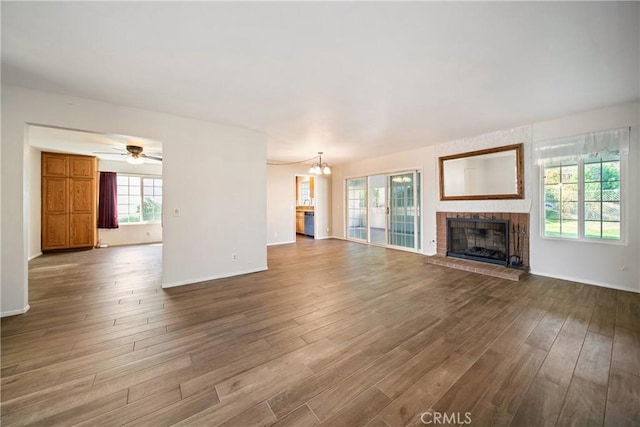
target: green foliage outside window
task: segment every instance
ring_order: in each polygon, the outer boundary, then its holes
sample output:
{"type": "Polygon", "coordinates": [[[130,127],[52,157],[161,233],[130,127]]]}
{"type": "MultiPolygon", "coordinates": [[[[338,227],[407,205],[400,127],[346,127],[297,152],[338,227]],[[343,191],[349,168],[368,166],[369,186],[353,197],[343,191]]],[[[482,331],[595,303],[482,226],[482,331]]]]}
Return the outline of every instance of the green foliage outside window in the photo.
{"type": "Polygon", "coordinates": [[[548,237],[558,237],[608,239],[620,240],[621,235],[620,162],[618,154],[604,157],[590,157],[584,160],[549,165],[544,167],[544,235],[548,237]]]}

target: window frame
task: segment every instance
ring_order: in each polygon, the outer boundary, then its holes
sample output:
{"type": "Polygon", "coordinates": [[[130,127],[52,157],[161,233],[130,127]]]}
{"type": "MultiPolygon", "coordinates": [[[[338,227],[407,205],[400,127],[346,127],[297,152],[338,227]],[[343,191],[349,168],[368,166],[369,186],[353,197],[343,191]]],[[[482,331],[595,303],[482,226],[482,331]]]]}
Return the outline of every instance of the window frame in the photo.
{"type": "Polygon", "coordinates": [[[311,201],[310,186],[310,181],[302,181],[300,185],[300,198],[303,204],[307,200],[311,201]]]}
{"type": "MultiPolygon", "coordinates": [[[[156,220],[152,220],[144,221],[143,218],[144,190],[144,183],[145,179],[157,179],[162,180],[163,185],[162,188],[163,188],[162,201],[164,198],[164,184],[163,177],[159,175],[147,175],[131,173],[117,173],[118,176],[135,177],[140,179],[140,195],[139,193],[140,201],[140,221],[136,222],[120,222],[120,214],[118,211],[118,220],[119,226],[127,226],[159,224],[163,223],[162,222],[162,211],[161,209],[160,219],[156,220]]],[[[128,184],[128,188],[132,188],[130,184],[128,184]]],[[[118,184],[117,187],[121,187],[118,184]]]]}
{"type": "MultiPolygon", "coordinates": [[[[626,246],[628,244],[626,220],[626,208],[627,210],[626,196],[627,176],[626,178],[627,164],[627,155],[620,150],[618,163],[620,170],[619,174],[620,206],[620,239],[608,239],[600,237],[587,237],[585,231],[585,176],[584,172],[585,162],[584,158],[580,158],[576,159],[578,174],[577,184],[578,186],[578,212],[577,216],[578,230],[578,237],[560,236],[548,236],[545,234],[546,228],[545,173],[545,168],[560,167],[558,163],[543,164],[539,165],[540,211],[540,238],[547,240],[555,240],[573,242],[580,242],[615,245],[622,245],[626,246]]],[[[603,222],[601,218],[600,223],[603,222]]]]}
{"type": "Polygon", "coordinates": [[[345,178],[345,208],[346,206],[345,215],[345,236],[347,240],[352,240],[358,242],[363,242],[365,243],[369,241],[369,232],[368,228],[369,216],[369,211],[367,206],[368,202],[369,181],[367,176],[359,176],[355,177],[345,178]],[[351,210],[356,210],[355,208],[350,210],[350,201],[355,200],[361,201],[361,198],[355,199],[350,198],[349,193],[350,190],[349,185],[349,181],[355,181],[357,180],[364,180],[364,187],[357,187],[354,191],[364,191],[364,206],[357,207],[357,209],[361,214],[364,210],[364,219],[365,234],[364,238],[360,237],[353,237],[349,235],[349,220],[353,218],[349,216],[351,210]]]}

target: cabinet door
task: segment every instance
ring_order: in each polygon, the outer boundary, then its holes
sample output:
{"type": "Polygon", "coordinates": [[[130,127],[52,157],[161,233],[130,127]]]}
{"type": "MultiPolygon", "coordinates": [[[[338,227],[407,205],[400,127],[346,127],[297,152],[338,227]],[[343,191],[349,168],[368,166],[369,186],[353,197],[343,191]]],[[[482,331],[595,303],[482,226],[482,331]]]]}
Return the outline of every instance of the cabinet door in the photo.
{"type": "Polygon", "coordinates": [[[95,165],[96,161],[94,157],[84,156],[69,156],[69,176],[73,178],[88,178],[92,179],[95,178],[95,165]]]}
{"type": "Polygon", "coordinates": [[[69,208],[70,213],[91,213],[96,209],[95,194],[95,181],[92,179],[72,179],[69,180],[70,203],[69,208]]]}
{"type": "Polygon", "coordinates": [[[49,178],[45,177],[42,181],[42,211],[43,215],[56,214],[64,214],[68,213],[68,180],[65,178],[49,178]]]}
{"type": "Polygon", "coordinates": [[[70,204],[69,203],[70,220],[70,247],[91,247],[95,245],[96,229],[96,199],[95,180],[91,179],[79,179],[69,178],[70,204]]]}
{"type": "Polygon", "coordinates": [[[68,178],[63,178],[42,177],[42,219],[41,242],[43,250],[67,248],[69,244],[68,185],[68,178]]]}
{"type": "Polygon", "coordinates": [[[96,213],[97,207],[96,192],[96,162],[95,157],[81,156],[42,152],[42,249],[46,250],[95,246],[96,232],[96,213]]]}
{"type": "Polygon", "coordinates": [[[69,247],[69,216],[66,212],[61,214],[52,214],[44,215],[42,219],[42,229],[41,233],[42,237],[42,250],[61,249],[69,247]]]}
{"type": "Polygon", "coordinates": [[[304,212],[296,212],[296,233],[304,234],[304,212]]]}
{"type": "Polygon", "coordinates": [[[88,213],[87,214],[81,213],[69,214],[70,221],[69,228],[69,247],[73,248],[82,247],[90,247],[94,246],[94,238],[95,234],[94,232],[96,225],[92,214],[88,213]]]}
{"type": "Polygon", "coordinates": [[[41,159],[42,163],[42,176],[53,177],[68,177],[68,156],[60,154],[43,152],[42,153],[41,159]]]}

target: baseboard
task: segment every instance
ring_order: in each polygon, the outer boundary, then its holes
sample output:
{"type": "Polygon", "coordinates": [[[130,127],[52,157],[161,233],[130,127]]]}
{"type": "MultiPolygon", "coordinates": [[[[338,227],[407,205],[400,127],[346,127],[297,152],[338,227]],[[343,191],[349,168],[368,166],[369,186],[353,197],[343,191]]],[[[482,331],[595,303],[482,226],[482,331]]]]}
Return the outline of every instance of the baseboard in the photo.
{"type": "Polygon", "coordinates": [[[5,317],[23,314],[27,312],[30,308],[30,305],[27,304],[23,309],[18,310],[14,310],[0,313],[0,317],[5,317]]]}
{"type": "Polygon", "coordinates": [[[151,245],[162,244],[162,241],[144,241],[146,242],[132,243],[111,244],[109,243],[100,243],[108,246],[104,247],[100,247],[98,244],[95,248],[96,249],[104,249],[118,247],[134,246],[145,245],[151,245]]]}
{"type": "Polygon", "coordinates": [[[211,276],[208,277],[196,278],[183,281],[168,283],[163,283],[161,288],[168,288],[180,286],[190,285],[213,280],[231,277],[255,273],[268,270],[268,267],[264,267],[242,271],[211,276]]]}
{"type": "Polygon", "coordinates": [[[567,276],[559,275],[554,275],[547,273],[539,272],[532,269],[529,274],[540,276],[556,279],[568,281],[575,283],[584,284],[588,285],[595,286],[636,293],[640,293],[640,289],[633,289],[601,282],[591,281],[580,278],[576,278],[567,276]]]}
{"type": "Polygon", "coordinates": [[[291,244],[296,243],[295,239],[294,241],[288,241],[272,243],[267,244],[267,247],[272,246],[282,245],[287,244],[291,244]]]}
{"type": "Polygon", "coordinates": [[[40,252],[36,254],[29,257],[28,256],[28,261],[30,261],[44,254],[41,252],[40,252]]]}

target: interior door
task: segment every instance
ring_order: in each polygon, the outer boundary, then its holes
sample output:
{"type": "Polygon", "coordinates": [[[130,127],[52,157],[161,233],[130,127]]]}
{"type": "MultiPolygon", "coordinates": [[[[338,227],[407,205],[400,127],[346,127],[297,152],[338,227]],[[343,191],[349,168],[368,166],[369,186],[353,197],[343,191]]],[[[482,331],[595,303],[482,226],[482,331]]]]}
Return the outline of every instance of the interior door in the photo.
{"type": "Polygon", "coordinates": [[[390,246],[394,246],[415,249],[417,250],[416,241],[417,224],[416,193],[416,174],[412,172],[393,175],[388,175],[387,180],[389,190],[388,201],[387,236],[387,241],[390,246]]]}

